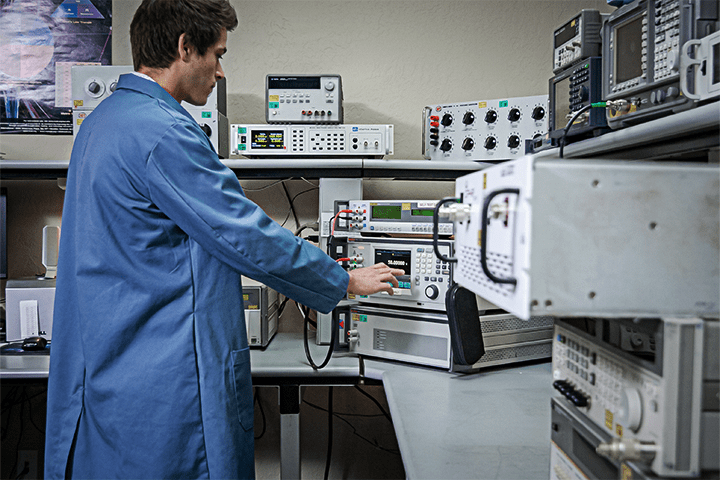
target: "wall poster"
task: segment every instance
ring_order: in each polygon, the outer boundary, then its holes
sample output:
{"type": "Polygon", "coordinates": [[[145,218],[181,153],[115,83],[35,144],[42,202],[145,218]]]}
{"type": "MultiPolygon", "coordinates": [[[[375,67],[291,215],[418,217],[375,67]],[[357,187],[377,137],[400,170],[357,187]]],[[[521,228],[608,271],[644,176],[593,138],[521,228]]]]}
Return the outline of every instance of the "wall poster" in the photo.
{"type": "Polygon", "coordinates": [[[0,134],[25,134],[72,135],[72,116],[70,66],[80,64],[111,64],[112,0],[0,0],[0,134]]]}

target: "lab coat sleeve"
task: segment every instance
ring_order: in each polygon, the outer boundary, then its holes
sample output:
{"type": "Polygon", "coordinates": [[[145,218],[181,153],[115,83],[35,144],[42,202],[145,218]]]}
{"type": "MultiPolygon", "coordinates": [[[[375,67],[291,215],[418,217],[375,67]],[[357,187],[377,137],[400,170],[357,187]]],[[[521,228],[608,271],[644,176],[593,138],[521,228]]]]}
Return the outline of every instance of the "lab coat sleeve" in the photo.
{"type": "Polygon", "coordinates": [[[260,207],[245,197],[235,175],[219,161],[209,142],[198,126],[180,122],[169,129],[152,151],[146,163],[148,187],[152,201],[192,239],[209,252],[246,276],[252,278],[309,307],[325,313],[330,312],[345,295],[349,279],[348,273],[319,248],[295,236],[264,213],[260,207]]]}

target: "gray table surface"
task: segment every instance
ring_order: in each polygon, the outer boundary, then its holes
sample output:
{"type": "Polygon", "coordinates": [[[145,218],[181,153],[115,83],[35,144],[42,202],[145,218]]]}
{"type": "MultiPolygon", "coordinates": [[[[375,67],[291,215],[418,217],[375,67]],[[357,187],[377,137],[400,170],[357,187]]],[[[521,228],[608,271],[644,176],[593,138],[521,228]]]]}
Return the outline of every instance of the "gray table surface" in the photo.
{"type": "MultiPolygon", "coordinates": [[[[407,477],[413,479],[549,479],[550,437],[550,399],[553,394],[550,363],[530,364],[492,368],[469,375],[460,375],[441,370],[379,360],[364,359],[364,376],[383,382],[407,477]]],[[[342,380],[341,384],[349,384],[360,379],[360,368],[358,357],[336,355],[325,369],[314,371],[305,358],[301,334],[281,333],[276,336],[265,350],[251,350],[252,377],[261,383],[281,378],[290,383],[324,383],[328,377],[342,380]]],[[[48,374],[49,356],[0,356],[0,379],[15,378],[46,378],[48,374]]],[[[323,360],[327,347],[315,345],[311,340],[310,347],[316,364],[323,360]]]]}
{"type": "Polygon", "coordinates": [[[469,375],[457,375],[442,371],[380,361],[365,360],[365,376],[382,379],[407,477],[413,479],[549,479],[550,445],[550,399],[552,395],[551,363],[533,364],[490,369],[469,375]]]}
{"type": "MultiPolygon", "coordinates": [[[[336,355],[331,360],[327,366],[321,370],[313,370],[306,359],[303,344],[303,337],[301,333],[280,333],[275,335],[266,349],[251,349],[251,373],[254,378],[271,377],[316,377],[320,378],[324,376],[345,377],[359,377],[359,363],[357,357],[336,355]]],[[[48,378],[50,355],[0,355],[0,379],[35,379],[48,378]]],[[[310,349],[314,362],[319,365],[323,360],[327,351],[327,346],[316,346],[314,338],[309,338],[310,349]]]]}

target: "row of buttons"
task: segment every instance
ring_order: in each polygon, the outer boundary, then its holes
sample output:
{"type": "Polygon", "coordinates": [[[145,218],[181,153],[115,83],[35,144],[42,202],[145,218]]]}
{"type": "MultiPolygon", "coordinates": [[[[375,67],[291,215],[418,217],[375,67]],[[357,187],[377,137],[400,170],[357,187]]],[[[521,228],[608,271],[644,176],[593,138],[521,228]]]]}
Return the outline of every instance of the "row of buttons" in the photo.
{"type": "Polygon", "coordinates": [[[596,373],[590,373],[586,370],[568,360],[566,362],[566,367],[569,371],[574,373],[587,382],[591,385],[595,385],[596,381],[596,373]]]}
{"type": "MultiPolygon", "coordinates": [[[[311,94],[295,93],[289,94],[291,93],[282,93],[278,95],[281,100],[285,98],[301,98],[299,99],[307,98],[311,98],[312,96],[311,94]]],[[[328,93],[324,94],[328,98],[329,98],[333,95],[332,94],[328,93]]]]}

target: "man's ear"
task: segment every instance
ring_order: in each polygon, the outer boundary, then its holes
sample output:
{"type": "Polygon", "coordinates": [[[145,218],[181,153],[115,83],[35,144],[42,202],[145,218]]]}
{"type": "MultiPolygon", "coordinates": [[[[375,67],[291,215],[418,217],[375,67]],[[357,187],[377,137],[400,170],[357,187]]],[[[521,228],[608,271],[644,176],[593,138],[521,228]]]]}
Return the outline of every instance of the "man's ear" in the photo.
{"type": "Polygon", "coordinates": [[[181,61],[185,62],[189,60],[190,55],[194,50],[194,46],[189,42],[187,38],[186,33],[182,33],[178,39],[178,57],[181,61]]]}

